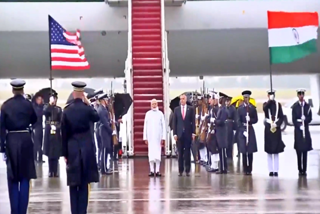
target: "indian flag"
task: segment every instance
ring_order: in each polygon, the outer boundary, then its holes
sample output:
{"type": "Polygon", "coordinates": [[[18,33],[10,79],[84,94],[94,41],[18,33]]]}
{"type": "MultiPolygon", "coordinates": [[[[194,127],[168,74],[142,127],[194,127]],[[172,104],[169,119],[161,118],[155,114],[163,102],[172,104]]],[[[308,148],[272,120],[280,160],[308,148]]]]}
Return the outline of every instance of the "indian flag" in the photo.
{"type": "Polygon", "coordinates": [[[289,63],[302,58],[308,55],[317,51],[316,41],[318,36],[317,32],[319,24],[318,13],[316,12],[276,12],[268,11],[268,37],[270,53],[270,60],[271,64],[284,63],[289,63]]]}

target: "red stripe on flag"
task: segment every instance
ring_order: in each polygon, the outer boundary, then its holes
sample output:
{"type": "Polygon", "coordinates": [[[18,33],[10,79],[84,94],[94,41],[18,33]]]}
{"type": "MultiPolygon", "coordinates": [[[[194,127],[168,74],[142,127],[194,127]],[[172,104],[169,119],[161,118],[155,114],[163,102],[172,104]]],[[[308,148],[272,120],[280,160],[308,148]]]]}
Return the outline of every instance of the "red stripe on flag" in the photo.
{"type": "Polygon", "coordinates": [[[307,26],[319,26],[318,12],[279,12],[269,11],[267,12],[268,18],[268,29],[279,28],[293,28],[307,26]]]}
{"type": "Polygon", "coordinates": [[[78,58],[72,58],[58,57],[52,57],[51,60],[53,61],[68,62],[84,62],[88,61],[86,59],[82,60],[78,58]]]}
{"type": "Polygon", "coordinates": [[[84,66],[80,66],[82,67],[78,66],[77,67],[73,66],[62,66],[58,65],[56,66],[52,66],[52,70],[85,70],[90,69],[90,65],[84,66]]]}

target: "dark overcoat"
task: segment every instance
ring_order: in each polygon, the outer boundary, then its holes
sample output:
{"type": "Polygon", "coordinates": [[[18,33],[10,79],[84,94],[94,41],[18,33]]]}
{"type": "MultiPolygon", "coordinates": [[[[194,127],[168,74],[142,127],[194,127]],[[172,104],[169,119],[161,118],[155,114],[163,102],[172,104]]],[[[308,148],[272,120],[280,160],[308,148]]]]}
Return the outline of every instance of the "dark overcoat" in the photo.
{"type": "Polygon", "coordinates": [[[265,152],[269,154],[276,154],[281,153],[284,151],[285,145],[283,141],[282,140],[282,132],[280,127],[283,122],[284,117],[281,104],[273,100],[269,100],[269,101],[264,103],[263,106],[263,110],[265,115],[265,119],[264,126],[265,124],[264,137],[264,142],[265,152]],[[275,133],[271,132],[271,126],[270,121],[274,121],[277,126],[275,133]]]}
{"type": "MultiPolygon", "coordinates": [[[[210,138],[207,143],[207,148],[211,154],[219,154],[218,147],[217,137],[215,124],[214,123],[213,130],[214,128],[214,132],[212,135],[212,132],[207,134],[210,135],[210,138]]],[[[210,106],[209,109],[209,115],[207,119],[209,119],[208,120],[210,124],[210,119],[211,117],[216,119],[217,118],[218,108],[219,110],[218,106],[210,106]]],[[[210,131],[212,131],[211,129],[210,131]]],[[[208,130],[209,132],[209,129],[208,130]]]]}
{"type": "Polygon", "coordinates": [[[298,151],[299,152],[305,152],[313,150],[312,145],[312,141],[310,132],[309,127],[309,125],[312,120],[312,113],[311,108],[309,104],[305,102],[304,103],[303,107],[301,105],[299,101],[297,101],[292,107],[292,119],[294,126],[294,149],[298,151]],[[303,113],[305,117],[304,124],[304,130],[305,135],[303,137],[303,130],[302,132],[301,127],[303,128],[301,119],[302,115],[302,109],[303,109],[303,113]]]}
{"type": "Polygon", "coordinates": [[[63,155],[67,160],[67,186],[77,186],[85,183],[99,182],[99,176],[94,148],[91,135],[90,128],[90,124],[98,121],[99,117],[96,111],[93,107],[89,106],[82,102],[82,99],[76,99],[64,109],[63,113],[61,126],[63,155]]]}
{"type": "Polygon", "coordinates": [[[232,105],[230,106],[228,106],[227,109],[228,116],[226,122],[225,129],[226,127],[226,132],[228,144],[228,146],[234,145],[233,144],[235,140],[234,139],[235,134],[234,133],[236,129],[236,108],[232,105]]]}
{"type": "Polygon", "coordinates": [[[1,108],[0,122],[1,138],[1,143],[0,152],[6,154],[7,158],[6,162],[7,166],[7,174],[8,178],[14,181],[19,181],[22,179],[34,179],[37,177],[36,174],[34,158],[34,147],[31,134],[30,126],[34,125],[37,121],[37,116],[32,105],[32,103],[21,95],[16,95],[4,102],[1,108]]]}
{"type": "Polygon", "coordinates": [[[219,149],[226,148],[228,147],[227,135],[226,128],[226,123],[225,123],[228,117],[228,114],[226,106],[221,106],[218,111],[216,121],[215,119],[216,135],[218,146],[219,149]]]}
{"type": "Polygon", "coordinates": [[[249,153],[249,154],[257,152],[257,144],[255,132],[254,128],[252,125],[257,123],[258,121],[258,116],[256,108],[253,105],[244,103],[238,107],[237,114],[238,134],[238,144],[239,152],[242,153],[249,153]],[[247,141],[245,135],[244,137],[244,132],[248,131],[247,130],[246,123],[246,117],[248,111],[250,119],[249,124],[249,135],[248,144],[245,142],[247,141]]]}
{"type": "Polygon", "coordinates": [[[43,105],[39,105],[35,103],[34,102],[33,106],[37,116],[37,121],[33,126],[33,136],[34,146],[37,147],[36,151],[41,150],[42,150],[43,138],[43,125],[42,121],[43,117],[43,105]]]}
{"type": "Polygon", "coordinates": [[[111,127],[111,122],[109,112],[107,108],[102,105],[101,104],[98,108],[98,114],[100,118],[99,135],[100,133],[101,141],[101,147],[102,149],[106,148],[107,149],[111,149],[113,146],[112,137],[112,133],[113,131],[111,127]]]}
{"type": "Polygon", "coordinates": [[[62,111],[61,107],[53,105],[46,105],[45,104],[43,113],[45,116],[45,121],[44,142],[44,149],[43,151],[46,156],[50,159],[51,158],[60,158],[62,154],[62,148],[61,129],[61,125],[62,111]],[[51,125],[54,125],[56,128],[55,133],[51,133],[51,125]]]}

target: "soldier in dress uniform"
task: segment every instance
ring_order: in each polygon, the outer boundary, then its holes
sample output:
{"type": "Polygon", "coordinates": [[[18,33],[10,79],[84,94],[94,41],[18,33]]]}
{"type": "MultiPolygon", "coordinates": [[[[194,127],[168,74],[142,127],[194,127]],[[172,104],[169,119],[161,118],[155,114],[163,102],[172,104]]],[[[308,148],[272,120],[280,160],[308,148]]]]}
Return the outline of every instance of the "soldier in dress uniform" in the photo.
{"type": "Polygon", "coordinates": [[[256,108],[251,104],[249,102],[250,96],[252,92],[248,90],[242,92],[243,97],[244,101],[238,108],[237,112],[238,138],[238,143],[239,151],[242,155],[243,165],[244,175],[252,175],[253,153],[257,152],[257,143],[254,129],[252,125],[258,123],[258,117],[256,108]]]}
{"type": "Polygon", "coordinates": [[[235,123],[236,117],[236,108],[232,105],[230,105],[232,97],[226,97],[226,105],[228,116],[226,122],[226,130],[227,136],[228,146],[226,150],[228,159],[232,160],[233,156],[233,150],[234,138],[236,127],[235,123]]]}
{"type": "Polygon", "coordinates": [[[312,141],[309,129],[309,125],[312,120],[312,113],[310,105],[304,101],[305,89],[297,89],[297,95],[299,100],[292,106],[292,119],[294,126],[294,147],[296,151],[297,155],[297,159],[299,174],[301,176],[306,176],[307,166],[307,159],[308,151],[312,151],[312,141]]]}
{"type": "Polygon", "coordinates": [[[42,149],[43,141],[43,100],[41,96],[36,94],[35,101],[33,104],[34,109],[37,115],[37,121],[33,126],[33,131],[34,151],[34,158],[36,162],[40,163],[44,163],[43,159],[43,153],[42,149]]]}
{"type": "Polygon", "coordinates": [[[284,117],[281,104],[275,100],[275,90],[270,90],[266,93],[268,93],[268,101],[263,104],[263,109],[265,116],[265,132],[264,130],[265,138],[265,151],[268,155],[268,162],[269,176],[278,176],[279,164],[279,153],[282,153],[284,151],[285,145],[282,139],[282,135],[280,126],[282,123],[284,117]]]}
{"type": "Polygon", "coordinates": [[[227,172],[227,157],[226,150],[228,146],[227,136],[226,127],[226,121],[228,117],[228,112],[225,104],[226,98],[224,97],[220,97],[220,105],[219,110],[218,110],[216,119],[214,121],[216,129],[216,137],[218,146],[220,163],[220,174],[226,174],[227,172]]]}
{"type": "Polygon", "coordinates": [[[24,97],[24,89],[25,81],[23,80],[15,79],[10,83],[13,88],[12,93],[13,91],[14,96],[3,103],[1,110],[1,114],[0,118],[1,124],[1,135],[0,154],[2,152],[7,165],[7,177],[9,197],[10,200],[11,214],[26,214],[29,200],[30,179],[36,179],[36,174],[34,158],[34,147],[31,136],[31,130],[29,129],[30,125],[34,125],[37,121],[37,116],[31,102],[24,97]]]}
{"type": "Polygon", "coordinates": [[[49,104],[46,104],[44,107],[43,113],[45,117],[45,121],[44,144],[44,154],[48,157],[49,165],[49,177],[59,177],[58,172],[59,158],[61,157],[62,153],[61,125],[62,111],[61,107],[56,106],[57,100],[57,93],[52,93],[52,96],[50,98],[49,104]]]}
{"type": "Polygon", "coordinates": [[[112,171],[110,166],[111,162],[111,158],[112,150],[113,145],[112,136],[117,134],[116,130],[112,130],[111,125],[111,120],[108,108],[108,94],[104,94],[100,95],[99,98],[100,105],[98,109],[98,113],[100,118],[100,128],[99,126],[102,146],[101,164],[100,169],[102,174],[112,174],[112,171]]]}
{"type": "Polygon", "coordinates": [[[89,105],[91,104],[83,93],[86,85],[87,84],[83,82],[76,81],[71,83],[74,88],[73,95],[74,101],[64,108],[61,125],[62,139],[62,149],[65,159],[67,167],[67,184],[69,187],[70,194],[71,212],[73,214],[82,214],[87,213],[87,209],[89,198],[90,183],[99,182],[99,176],[96,159],[94,151],[94,148],[90,131],[90,124],[98,121],[99,117],[95,109],[89,105]]]}
{"type": "Polygon", "coordinates": [[[218,94],[215,93],[214,92],[209,100],[209,104],[210,104],[209,108],[208,125],[207,123],[208,128],[207,139],[207,148],[210,154],[210,165],[207,169],[208,172],[218,172],[218,167],[219,155],[217,137],[216,133],[215,120],[217,118],[218,108],[219,110],[218,102],[219,102],[218,98],[218,94]]]}

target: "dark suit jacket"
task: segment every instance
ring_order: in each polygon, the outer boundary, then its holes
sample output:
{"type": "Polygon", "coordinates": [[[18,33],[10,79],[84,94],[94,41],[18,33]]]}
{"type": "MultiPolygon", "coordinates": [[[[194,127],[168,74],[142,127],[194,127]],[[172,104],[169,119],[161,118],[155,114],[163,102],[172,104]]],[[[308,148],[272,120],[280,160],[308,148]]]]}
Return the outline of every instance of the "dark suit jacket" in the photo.
{"type": "Polygon", "coordinates": [[[186,110],[185,119],[182,118],[181,106],[180,105],[174,109],[173,122],[173,135],[177,135],[178,139],[182,137],[183,131],[185,134],[186,140],[190,140],[191,143],[191,141],[193,132],[194,134],[195,132],[195,116],[194,109],[192,106],[188,106],[187,104],[186,110]]]}

